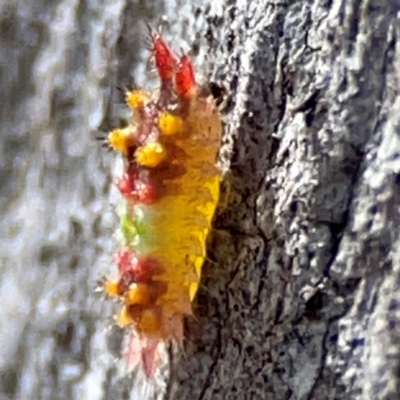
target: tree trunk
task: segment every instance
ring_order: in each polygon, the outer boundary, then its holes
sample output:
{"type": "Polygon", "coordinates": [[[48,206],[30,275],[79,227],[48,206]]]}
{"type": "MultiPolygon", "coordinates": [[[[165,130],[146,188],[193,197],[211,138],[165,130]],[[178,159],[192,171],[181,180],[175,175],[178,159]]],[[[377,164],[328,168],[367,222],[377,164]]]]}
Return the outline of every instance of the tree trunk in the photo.
{"type": "MultiPolygon", "coordinates": [[[[0,399],[194,399],[400,399],[400,326],[400,249],[400,111],[399,3],[394,0],[237,1],[213,2],[200,11],[178,0],[178,9],[143,6],[140,2],[109,0],[103,3],[69,0],[48,3],[5,0],[0,7],[1,136],[0,183],[2,279],[0,289],[2,319],[0,331],[0,399]],[[165,364],[165,377],[152,385],[132,375],[122,376],[113,359],[122,335],[111,325],[112,305],[93,295],[96,280],[113,269],[111,255],[116,244],[112,237],[117,224],[109,194],[112,158],[100,152],[89,133],[98,127],[117,124],[115,86],[132,83],[131,73],[142,59],[138,44],[145,39],[144,25],[137,22],[165,12],[169,18],[167,34],[187,40],[210,79],[223,82],[228,91],[222,107],[226,124],[220,162],[226,171],[221,206],[216,217],[203,283],[195,304],[195,318],[187,322],[185,356],[165,364]]],[[[144,76],[135,74],[136,83],[143,84],[144,76]]]]}

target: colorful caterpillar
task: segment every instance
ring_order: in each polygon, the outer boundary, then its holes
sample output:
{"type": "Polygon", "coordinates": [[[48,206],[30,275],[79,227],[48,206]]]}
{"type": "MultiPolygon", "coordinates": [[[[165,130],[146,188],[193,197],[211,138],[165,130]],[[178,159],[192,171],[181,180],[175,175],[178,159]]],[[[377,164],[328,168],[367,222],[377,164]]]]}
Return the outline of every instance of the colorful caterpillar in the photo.
{"type": "Polygon", "coordinates": [[[108,295],[117,297],[123,306],[116,320],[121,327],[127,327],[134,333],[125,351],[128,364],[136,365],[142,362],[146,374],[149,378],[154,374],[159,356],[159,345],[175,341],[181,346],[183,339],[183,318],[192,314],[191,303],[198,289],[202,268],[206,255],[206,239],[211,227],[211,222],[219,199],[220,171],[216,166],[222,128],[221,119],[214,100],[196,81],[192,63],[188,55],[176,56],[157,32],[151,32],[152,50],[161,84],[158,93],[148,94],[141,90],[126,91],[126,102],[133,112],[132,122],[124,128],[111,131],[107,138],[109,146],[122,154],[124,162],[124,173],[116,183],[124,199],[124,211],[120,214],[122,247],[115,256],[115,262],[118,268],[118,277],[105,281],[105,291],[108,295]]]}

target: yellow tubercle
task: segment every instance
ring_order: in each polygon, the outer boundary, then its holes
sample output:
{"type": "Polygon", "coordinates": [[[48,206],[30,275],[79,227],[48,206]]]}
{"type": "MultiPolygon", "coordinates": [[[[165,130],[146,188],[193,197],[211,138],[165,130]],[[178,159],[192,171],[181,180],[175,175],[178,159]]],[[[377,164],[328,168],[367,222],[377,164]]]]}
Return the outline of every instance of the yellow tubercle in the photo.
{"type": "Polygon", "coordinates": [[[126,94],[126,102],[129,107],[133,110],[138,110],[138,109],[143,107],[144,105],[148,100],[148,96],[141,90],[134,90],[132,91],[128,91],[126,94]]]}
{"type": "Polygon", "coordinates": [[[136,150],[135,155],[136,160],[139,164],[143,166],[152,168],[158,166],[161,162],[165,160],[166,156],[166,150],[162,144],[158,142],[152,142],[148,144],[141,147],[136,150]]]}
{"type": "Polygon", "coordinates": [[[109,133],[108,138],[109,145],[115,150],[122,152],[124,155],[128,155],[129,147],[132,147],[133,137],[132,127],[127,127],[120,129],[115,129],[109,133]]]}
{"type": "Polygon", "coordinates": [[[126,304],[130,305],[137,304],[145,305],[149,303],[150,299],[149,290],[148,285],[144,283],[134,283],[130,285],[129,290],[126,297],[126,304]]]}
{"type": "Polygon", "coordinates": [[[158,122],[158,127],[163,135],[175,135],[180,133],[183,132],[183,127],[184,123],[182,118],[176,115],[167,112],[163,112],[159,115],[158,122]]]}

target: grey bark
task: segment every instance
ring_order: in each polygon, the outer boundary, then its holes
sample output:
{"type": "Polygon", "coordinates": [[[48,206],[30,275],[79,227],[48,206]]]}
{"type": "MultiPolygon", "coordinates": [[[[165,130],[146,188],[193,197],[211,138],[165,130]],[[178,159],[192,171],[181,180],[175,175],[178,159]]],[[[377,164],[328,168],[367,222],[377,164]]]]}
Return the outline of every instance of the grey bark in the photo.
{"type": "MultiPolygon", "coordinates": [[[[136,399],[154,398],[190,399],[400,399],[399,389],[400,175],[399,91],[400,87],[399,6],[396,0],[266,1],[216,1],[197,14],[195,4],[178,3],[180,15],[171,7],[150,9],[137,2],[18,2],[9,0],[0,4],[0,82],[2,95],[0,116],[1,265],[0,392],[3,399],[136,399]],[[220,163],[229,171],[224,180],[226,202],[217,215],[202,287],[195,304],[196,318],[188,321],[184,357],[165,364],[165,375],[152,384],[119,372],[111,347],[120,342],[120,332],[105,329],[111,324],[112,306],[92,294],[96,279],[112,269],[111,254],[116,244],[111,237],[117,223],[110,202],[112,158],[100,152],[89,132],[119,122],[115,86],[131,83],[134,68],[144,55],[138,50],[145,33],[138,21],[166,12],[171,23],[165,33],[192,43],[200,64],[212,79],[223,81],[229,92],[222,107],[226,124],[220,163]]],[[[141,85],[144,79],[136,73],[133,78],[141,85]]]]}

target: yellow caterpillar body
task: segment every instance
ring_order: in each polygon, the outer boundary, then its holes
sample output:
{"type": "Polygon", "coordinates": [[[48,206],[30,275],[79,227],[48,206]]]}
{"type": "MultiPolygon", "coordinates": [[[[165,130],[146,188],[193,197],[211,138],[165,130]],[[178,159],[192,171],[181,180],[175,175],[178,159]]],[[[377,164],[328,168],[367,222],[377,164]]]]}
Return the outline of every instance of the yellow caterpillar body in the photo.
{"type": "Polygon", "coordinates": [[[183,339],[183,318],[192,313],[191,304],[199,285],[202,267],[206,256],[206,241],[219,198],[220,171],[216,166],[222,128],[221,119],[213,98],[202,90],[196,83],[191,62],[187,56],[176,57],[157,33],[152,33],[153,51],[162,86],[157,95],[150,95],[140,90],[127,92],[126,100],[134,115],[132,123],[125,128],[112,131],[108,137],[109,146],[122,153],[124,160],[124,173],[117,184],[125,200],[125,210],[121,217],[122,247],[115,258],[118,269],[118,278],[106,281],[105,290],[109,295],[119,297],[123,306],[117,318],[118,325],[131,328],[134,333],[126,351],[127,360],[134,365],[142,361],[146,374],[152,376],[157,365],[159,345],[174,340],[181,344],[183,339]]]}

